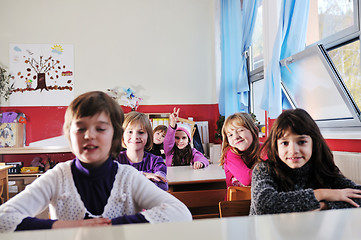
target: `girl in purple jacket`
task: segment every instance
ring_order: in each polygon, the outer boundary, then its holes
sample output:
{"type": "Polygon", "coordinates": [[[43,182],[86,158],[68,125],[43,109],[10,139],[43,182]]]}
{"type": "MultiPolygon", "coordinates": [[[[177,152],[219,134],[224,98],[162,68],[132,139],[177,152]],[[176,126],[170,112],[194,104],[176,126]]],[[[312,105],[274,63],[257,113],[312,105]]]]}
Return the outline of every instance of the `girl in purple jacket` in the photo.
{"type": "Polygon", "coordinates": [[[123,137],[123,144],[126,149],[125,151],[120,152],[116,160],[122,164],[127,164],[132,166],[138,170],[150,180],[156,184],[160,188],[164,190],[168,190],[168,186],[166,177],[167,171],[166,165],[162,157],[154,155],[146,151],[152,148],[153,140],[153,132],[148,117],[143,113],[132,111],[126,115],[123,125],[124,132],[123,137]]]}
{"type": "Polygon", "coordinates": [[[193,169],[198,169],[206,167],[209,165],[208,159],[200,152],[194,148],[192,148],[190,144],[191,140],[191,134],[190,129],[188,125],[181,124],[177,124],[180,109],[173,108],[173,114],[170,114],[170,124],[168,129],[163,143],[164,147],[164,151],[166,156],[166,166],[176,166],[193,165],[193,169]]]}

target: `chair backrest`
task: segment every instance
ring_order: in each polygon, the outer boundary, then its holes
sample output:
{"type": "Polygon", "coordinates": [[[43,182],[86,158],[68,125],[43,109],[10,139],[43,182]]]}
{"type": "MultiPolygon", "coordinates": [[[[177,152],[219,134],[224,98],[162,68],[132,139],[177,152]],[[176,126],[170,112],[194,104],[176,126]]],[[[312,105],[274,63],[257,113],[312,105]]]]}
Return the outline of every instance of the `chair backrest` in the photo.
{"type": "Polygon", "coordinates": [[[227,201],[240,200],[251,200],[251,187],[241,187],[231,186],[227,188],[227,201]]]}
{"type": "Polygon", "coordinates": [[[248,216],[250,211],[251,200],[236,200],[232,201],[220,201],[219,204],[219,213],[221,218],[225,217],[242,216],[248,216]]]}
{"type": "Polygon", "coordinates": [[[179,116],[178,121],[180,123],[189,125],[191,133],[190,131],[190,133],[192,137],[193,137],[195,130],[195,122],[184,118],[180,118],[179,116]]]}

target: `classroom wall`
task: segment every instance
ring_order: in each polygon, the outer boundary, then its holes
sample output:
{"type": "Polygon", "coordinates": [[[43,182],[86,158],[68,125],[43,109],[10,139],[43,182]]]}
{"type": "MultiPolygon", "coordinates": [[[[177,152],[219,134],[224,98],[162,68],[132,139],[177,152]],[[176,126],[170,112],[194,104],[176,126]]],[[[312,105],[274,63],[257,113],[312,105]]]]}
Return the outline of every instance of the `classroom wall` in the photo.
{"type": "Polygon", "coordinates": [[[75,74],[75,82],[74,89],[75,95],[92,90],[104,90],[115,87],[132,87],[143,99],[143,104],[203,104],[216,103],[214,44],[214,0],[106,0],[102,1],[92,0],[64,0],[60,2],[52,0],[14,0],[1,3],[0,26],[0,62],[8,66],[9,43],[55,43],[72,44],[74,48],[75,74]]]}
{"type": "MultiPolygon", "coordinates": [[[[0,63],[9,66],[9,43],[36,44],[70,44],[74,46],[74,96],[93,90],[104,90],[116,87],[131,88],[136,91],[136,95],[142,98],[141,106],[146,110],[148,105],[151,110],[159,105],[166,106],[176,105],[192,109],[195,113],[194,119],[201,121],[210,121],[212,126],[218,116],[218,109],[216,92],[215,43],[215,12],[216,0],[106,0],[65,0],[61,1],[49,0],[15,0],[2,2],[0,18],[0,63]],[[215,111],[210,118],[197,116],[197,112],[207,111],[210,104],[215,111]]],[[[13,110],[26,113],[29,118],[27,132],[27,143],[47,138],[61,135],[62,120],[65,107],[7,107],[5,103],[0,111],[13,110]]]]}

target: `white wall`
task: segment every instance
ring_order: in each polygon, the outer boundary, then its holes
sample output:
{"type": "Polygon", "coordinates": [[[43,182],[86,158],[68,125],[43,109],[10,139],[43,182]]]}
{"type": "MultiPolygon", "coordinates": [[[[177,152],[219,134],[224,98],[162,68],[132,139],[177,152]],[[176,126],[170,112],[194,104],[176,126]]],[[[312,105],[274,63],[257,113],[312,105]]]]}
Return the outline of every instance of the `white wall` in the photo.
{"type": "Polygon", "coordinates": [[[18,43],[34,44],[43,43],[70,44],[74,45],[75,81],[74,90],[76,96],[84,92],[92,90],[104,90],[115,87],[132,87],[143,100],[142,105],[159,104],[211,104],[217,102],[216,92],[214,30],[215,0],[82,0],[13,0],[9,1],[1,0],[0,15],[0,63],[9,66],[9,43],[18,43]]]}

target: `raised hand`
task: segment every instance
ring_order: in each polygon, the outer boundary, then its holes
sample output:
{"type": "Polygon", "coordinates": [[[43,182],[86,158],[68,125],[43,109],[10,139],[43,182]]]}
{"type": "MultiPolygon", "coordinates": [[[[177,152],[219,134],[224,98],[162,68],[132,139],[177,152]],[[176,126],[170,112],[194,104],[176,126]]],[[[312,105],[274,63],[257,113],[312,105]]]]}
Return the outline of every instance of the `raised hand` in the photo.
{"type": "Polygon", "coordinates": [[[173,128],[175,128],[176,124],[178,120],[180,108],[176,109],[178,108],[174,107],[173,112],[174,113],[171,113],[169,117],[170,121],[170,126],[173,128]]]}

